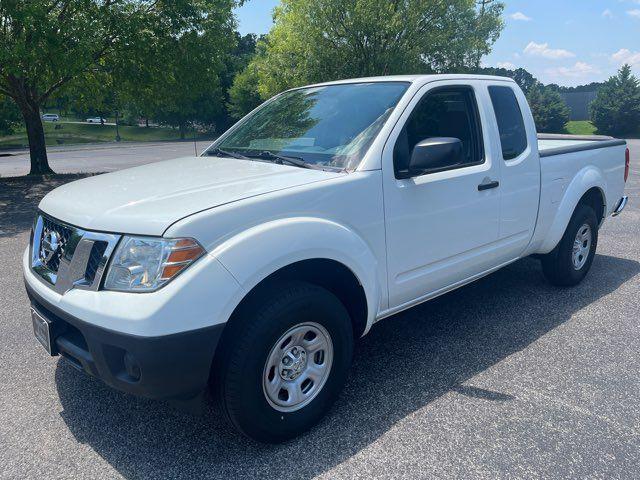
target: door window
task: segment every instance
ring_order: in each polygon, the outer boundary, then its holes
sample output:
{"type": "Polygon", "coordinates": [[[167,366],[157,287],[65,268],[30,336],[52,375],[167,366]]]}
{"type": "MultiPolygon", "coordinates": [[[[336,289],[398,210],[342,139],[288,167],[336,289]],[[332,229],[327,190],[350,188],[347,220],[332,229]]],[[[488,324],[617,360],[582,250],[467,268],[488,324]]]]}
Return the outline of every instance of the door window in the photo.
{"type": "Polygon", "coordinates": [[[503,158],[505,160],[510,160],[518,157],[527,149],[527,140],[526,131],[521,110],[514,92],[512,88],[504,86],[489,86],[489,92],[498,126],[501,143],[503,158]]]}
{"type": "Polygon", "coordinates": [[[437,137],[450,137],[459,139],[462,143],[464,156],[464,162],[459,164],[440,168],[436,166],[429,172],[440,171],[453,168],[460,168],[483,163],[484,157],[481,127],[475,95],[471,87],[444,87],[427,92],[415,108],[401,132],[394,148],[394,165],[396,173],[407,170],[412,151],[416,144],[427,139],[437,137]]]}

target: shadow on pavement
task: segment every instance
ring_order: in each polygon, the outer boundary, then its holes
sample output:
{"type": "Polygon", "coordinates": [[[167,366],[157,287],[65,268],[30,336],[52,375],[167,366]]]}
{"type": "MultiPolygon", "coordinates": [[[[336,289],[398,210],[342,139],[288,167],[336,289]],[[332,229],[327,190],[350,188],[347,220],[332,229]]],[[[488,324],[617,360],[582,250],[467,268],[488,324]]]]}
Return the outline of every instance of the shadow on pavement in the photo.
{"type": "Polygon", "coordinates": [[[571,289],[556,289],[543,281],[537,260],[524,259],[475,283],[381,322],[359,343],[346,390],[328,416],[319,426],[300,438],[279,446],[256,445],[227,428],[213,409],[200,417],[180,413],[163,403],[138,399],[116,392],[60,361],[57,366],[56,383],[63,408],[62,417],[79,442],[88,444],[124,476],[130,478],[184,477],[189,478],[259,477],[280,478],[309,478],[327,471],[372,443],[405,417],[450,391],[492,402],[510,402],[515,396],[464,385],[465,381],[527,346],[571,318],[574,313],[612,292],[640,271],[639,262],[607,256],[597,255],[590,274],[581,285],[571,289]]]}
{"type": "Polygon", "coordinates": [[[30,229],[40,200],[51,190],[65,183],[89,176],[89,174],[69,174],[67,175],[54,175],[43,177],[11,177],[0,180],[0,238],[11,237],[30,229]]]}

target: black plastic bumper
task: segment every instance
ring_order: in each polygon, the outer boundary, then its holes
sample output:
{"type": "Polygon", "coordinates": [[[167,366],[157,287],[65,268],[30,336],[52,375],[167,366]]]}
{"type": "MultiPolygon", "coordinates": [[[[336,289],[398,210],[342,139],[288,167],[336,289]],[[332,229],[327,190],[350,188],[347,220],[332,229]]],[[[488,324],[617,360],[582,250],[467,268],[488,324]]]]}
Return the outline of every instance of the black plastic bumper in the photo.
{"type": "Polygon", "coordinates": [[[124,334],[92,325],[70,315],[43,299],[26,284],[26,288],[33,308],[51,322],[51,333],[56,354],[60,354],[69,360],[73,366],[102,380],[112,387],[125,392],[149,398],[173,400],[187,400],[196,396],[206,388],[209,378],[212,361],[224,324],[217,325],[212,327],[159,337],[146,337],[124,334]]]}

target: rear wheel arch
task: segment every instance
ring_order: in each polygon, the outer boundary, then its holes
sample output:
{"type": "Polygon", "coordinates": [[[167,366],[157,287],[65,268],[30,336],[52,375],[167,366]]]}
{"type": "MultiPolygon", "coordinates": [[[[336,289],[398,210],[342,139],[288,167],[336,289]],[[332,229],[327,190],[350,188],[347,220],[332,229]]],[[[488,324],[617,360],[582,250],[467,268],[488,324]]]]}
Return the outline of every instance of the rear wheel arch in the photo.
{"type": "Polygon", "coordinates": [[[593,209],[598,219],[598,227],[602,224],[607,212],[604,178],[600,170],[592,166],[587,166],[576,175],[565,191],[562,199],[555,209],[555,214],[552,207],[549,211],[549,215],[556,215],[544,234],[540,232],[544,237],[541,245],[537,248],[535,253],[546,254],[552,251],[560,242],[572,218],[580,205],[585,205],[593,209]]]}
{"type": "Polygon", "coordinates": [[[577,205],[570,221],[561,240],[555,248],[547,254],[541,256],[543,272],[549,282],[558,286],[572,286],[578,284],[586,275],[589,271],[595,255],[598,239],[598,220],[597,215],[591,205],[585,202],[577,205]],[[583,228],[585,232],[581,237],[580,235],[583,228]],[[584,250],[580,245],[584,241],[584,250]]]}
{"type": "Polygon", "coordinates": [[[606,211],[606,202],[604,192],[598,187],[592,187],[581,197],[576,206],[576,210],[578,207],[578,205],[586,205],[592,208],[596,214],[598,221],[598,225],[600,225],[604,219],[606,211]]]}

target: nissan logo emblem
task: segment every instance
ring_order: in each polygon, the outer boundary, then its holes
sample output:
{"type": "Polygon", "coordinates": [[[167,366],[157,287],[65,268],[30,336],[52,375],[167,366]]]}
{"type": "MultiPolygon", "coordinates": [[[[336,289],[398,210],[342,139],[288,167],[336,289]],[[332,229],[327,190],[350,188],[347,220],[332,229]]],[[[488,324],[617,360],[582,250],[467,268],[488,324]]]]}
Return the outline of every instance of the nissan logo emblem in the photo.
{"type": "Polygon", "coordinates": [[[61,237],[59,233],[55,231],[48,231],[43,238],[41,247],[40,252],[40,257],[42,262],[47,263],[57,254],[61,247],[61,237]]]}

